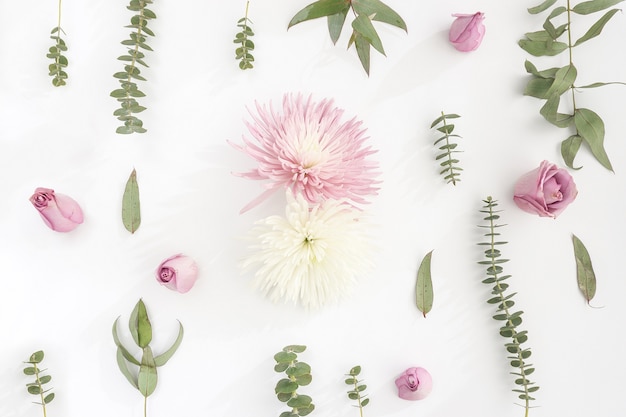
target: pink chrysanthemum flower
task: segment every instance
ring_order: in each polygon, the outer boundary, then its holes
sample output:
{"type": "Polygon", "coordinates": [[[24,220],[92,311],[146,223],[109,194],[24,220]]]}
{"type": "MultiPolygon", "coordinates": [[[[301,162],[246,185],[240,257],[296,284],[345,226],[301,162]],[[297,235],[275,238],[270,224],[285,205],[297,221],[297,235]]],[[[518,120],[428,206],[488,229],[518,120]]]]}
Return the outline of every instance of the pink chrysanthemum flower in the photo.
{"type": "Polygon", "coordinates": [[[318,103],[313,102],[310,96],[306,99],[299,95],[284,95],[282,113],[275,111],[270,102],[269,108],[256,104],[257,115],[251,114],[253,121],[245,123],[253,138],[243,137],[244,145],[233,145],[258,161],[258,168],[236,175],[253,180],[271,180],[263,186],[267,190],[242,209],[242,213],[252,208],[282,186],[288,188],[295,193],[302,194],[309,203],[319,203],[327,199],[342,199],[352,204],[367,203],[366,196],[377,194],[377,163],[367,158],[376,151],[365,145],[366,137],[360,121],[354,118],[346,122],[340,121],[344,111],[333,106],[333,100],[326,99],[318,103]]]}

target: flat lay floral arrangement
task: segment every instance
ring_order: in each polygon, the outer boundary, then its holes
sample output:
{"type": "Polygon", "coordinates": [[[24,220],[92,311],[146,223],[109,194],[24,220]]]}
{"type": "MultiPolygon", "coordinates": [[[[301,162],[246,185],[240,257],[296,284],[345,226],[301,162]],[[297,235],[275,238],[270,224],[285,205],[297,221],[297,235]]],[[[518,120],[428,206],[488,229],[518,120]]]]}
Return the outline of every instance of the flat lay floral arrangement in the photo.
{"type": "MultiPolygon", "coordinates": [[[[283,417],[315,415],[564,415],[617,415],[625,409],[616,394],[624,390],[619,353],[599,355],[624,343],[617,329],[626,311],[619,299],[626,288],[618,273],[626,206],[620,136],[624,127],[626,51],[617,50],[615,38],[626,34],[620,0],[545,0],[537,5],[445,2],[425,11],[420,6],[380,0],[250,1],[228,4],[228,13],[214,17],[206,3],[190,14],[153,0],[84,5],[58,0],[47,16],[47,50],[26,67],[29,81],[7,84],[7,128],[2,140],[7,211],[3,247],[10,282],[0,299],[9,342],[0,363],[0,385],[11,397],[0,397],[0,416],[84,414],[88,404],[100,404],[89,415],[161,415],[267,413],[283,417]],[[76,22],[82,17],[97,22],[97,31],[76,22]],[[27,123],[20,106],[33,108],[27,123]]],[[[41,41],[30,32],[26,42],[33,51],[41,41]]]]}

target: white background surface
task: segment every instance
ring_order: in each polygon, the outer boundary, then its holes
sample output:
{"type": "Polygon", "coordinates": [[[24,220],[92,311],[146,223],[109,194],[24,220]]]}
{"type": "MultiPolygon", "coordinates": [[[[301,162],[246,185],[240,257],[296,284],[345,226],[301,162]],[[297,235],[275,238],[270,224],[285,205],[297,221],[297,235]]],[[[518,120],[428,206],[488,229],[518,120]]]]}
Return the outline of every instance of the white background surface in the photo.
{"type": "MultiPolygon", "coordinates": [[[[142,398],[117,369],[110,325],[120,314],[124,339],[131,344],[126,324],[136,300],[144,298],[154,327],[153,350],[160,353],[175,340],[178,318],[187,332],[178,353],[159,372],[160,382],[147,407],[151,417],[182,416],[278,415],[286,409],[274,396],[273,354],[289,343],[309,346],[300,359],[312,365],[314,382],[299,391],[313,396],[317,417],[357,416],[346,396],[343,374],[360,363],[372,403],[364,410],[367,417],[521,416],[505,351],[482,278],[479,209],[488,194],[501,201],[507,244],[503,250],[518,306],[523,310],[540,391],[531,416],[625,416],[624,318],[626,282],[622,273],[626,175],[626,90],[618,85],[580,93],[577,101],[601,115],[607,126],[606,147],[616,172],[607,172],[582,149],[576,163],[585,167],[573,174],[580,196],[556,221],[521,212],[511,200],[515,180],[545,159],[562,165],[558,146],[570,133],[547,124],[538,113],[541,101],[521,95],[526,81],[523,63],[529,56],[515,44],[524,32],[539,30],[545,17],[526,14],[535,1],[387,1],[407,22],[409,33],[377,23],[388,58],[372,53],[371,77],[365,76],[354,50],[346,51],[347,27],[337,46],[331,45],[324,20],[306,22],[286,31],[287,22],[307,1],[253,0],[249,9],[256,33],[255,70],[239,71],[232,41],[245,8],[245,1],[155,1],[153,53],[147,53],[142,118],[149,133],[130,136],[116,135],[115,100],[108,95],[118,84],[111,74],[120,70],[130,13],[123,0],[64,1],[62,26],[69,49],[68,86],[55,89],[47,76],[49,32],[56,24],[56,2],[0,1],[0,194],[2,288],[0,292],[0,417],[42,415],[24,386],[21,361],[43,348],[57,398],[48,408],[48,416],[141,416],[142,398]],[[260,184],[231,175],[255,164],[225,141],[240,142],[249,105],[279,101],[288,91],[312,94],[317,101],[327,97],[366,125],[382,171],[382,190],[369,209],[377,227],[371,231],[380,249],[371,275],[362,277],[350,298],[315,311],[269,302],[250,286],[250,275],[242,275],[237,264],[248,252],[241,238],[257,219],[284,212],[284,202],[280,194],[242,216],[238,211],[261,191],[260,184]],[[442,110],[463,115],[455,124],[461,137],[462,183],[452,188],[438,174],[430,124],[442,110]],[[85,223],[70,234],[59,234],[47,229],[27,199],[39,185],[74,197],[85,211],[85,223]],[[188,295],[174,293],[156,283],[153,272],[161,260],[180,251],[197,259],[201,277],[188,295]],[[472,13],[485,12],[486,36],[479,50],[460,54],[446,42],[452,13],[472,13]],[[597,309],[588,308],[577,287],[571,233],[581,238],[590,252],[598,278],[597,309]],[[397,399],[394,378],[410,366],[423,366],[433,374],[434,390],[426,400],[414,403],[397,399]],[[419,261],[432,248],[435,306],[426,320],[414,307],[414,282],[419,261]],[[140,186],[143,222],[135,236],[123,229],[120,215],[123,187],[134,166],[140,186]]],[[[580,84],[626,79],[626,16],[617,14],[600,37],[575,50],[580,84]]],[[[534,62],[541,68],[566,65],[565,55],[534,62]]],[[[572,29],[579,37],[594,20],[591,16],[572,29]]]]}

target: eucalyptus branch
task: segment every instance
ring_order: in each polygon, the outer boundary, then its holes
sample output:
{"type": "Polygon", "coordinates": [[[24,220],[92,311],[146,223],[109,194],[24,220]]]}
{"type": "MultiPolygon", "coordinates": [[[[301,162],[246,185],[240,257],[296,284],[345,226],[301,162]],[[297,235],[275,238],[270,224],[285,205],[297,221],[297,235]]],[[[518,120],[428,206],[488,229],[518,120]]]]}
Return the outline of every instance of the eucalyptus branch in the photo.
{"type": "MultiPolygon", "coordinates": [[[[566,0],[565,6],[561,5],[553,8],[544,22],[542,30],[526,33],[523,39],[519,40],[519,45],[530,54],[537,57],[548,56],[556,56],[568,50],[568,65],[540,70],[527,59],[524,66],[531,77],[523,93],[546,101],[539,112],[547,121],[561,128],[572,128],[576,132],[561,142],[561,154],[567,166],[574,169],[574,160],[582,144],[586,144],[597,161],[608,170],[614,170],[604,147],[605,127],[603,120],[595,112],[578,106],[576,96],[577,88],[594,88],[611,84],[624,84],[619,82],[598,82],[582,87],[577,87],[575,83],[578,73],[573,61],[574,48],[600,35],[604,27],[620,9],[612,9],[605,13],[579,38],[574,41],[572,37],[573,15],[589,15],[606,9],[625,0],[598,0],[582,1],[572,7],[570,0],[566,0]],[[571,113],[559,113],[561,99],[568,92],[571,98],[571,113]]],[[[527,10],[532,14],[538,14],[551,8],[558,0],[544,0],[541,4],[527,10]]]]}
{"type": "Polygon", "coordinates": [[[277,372],[285,372],[286,378],[280,379],[276,385],[275,390],[278,400],[285,403],[292,410],[281,413],[279,417],[292,417],[305,416],[311,413],[315,408],[310,396],[296,393],[299,387],[308,385],[312,382],[311,368],[308,364],[298,361],[297,353],[301,353],[306,350],[306,346],[300,345],[290,345],[283,348],[284,349],[273,356],[276,362],[274,369],[277,372]]]}
{"type": "Polygon", "coordinates": [[[237,33],[233,42],[241,45],[236,48],[235,55],[236,53],[235,59],[240,61],[239,66],[241,70],[252,69],[253,67],[254,58],[251,53],[254,49],[254,43],[249,38],[255,35],[251,28],[252,21],[248,18],[249,0],[246,4],[245,16],[237,21],[237,27],[241,28],[241,31],[237,33]]]}
{"type": "Polygon", "coordinates": [[[145,305],[141,299],[140,299],[134,308],[130,316],[129,325],[130,332],[134,341],[142,351],[142,355],[141,360],[135,358],[125,346],[121,342],[118,336],[117,330],[119,318],[115,320],[112,330],[114,342],[117,347],[117,363],[120,370],[132,386],[138,390],[144,397],[144,417],[147,415],[147,398],[153,393],[156,388],[157,382],[157,368],[166,364],[176,351],[182,341],[184,333],[183,326],[179,323],[179,333],[173,345],[163,353],[155,357],[149,344],[152,339],[152,329],[145,305]],[[128,363],[139,368],[136,374],[131,372],[128,367],[128,363]]]}
{"type": "Polygon", "coordinates": [[[149,67],[142,59],[146,56],[141,50],[153,51],[146,43],[147,37],[155,34],[148,27],[149,20],[156,18],[155,13],[145,7],[154,2],[150,0],[131,0],[127,9],[137,13],[131,19],[131,24],[125,27],[133,29],[130,34],[130,38],[120,43],[128,47],[126,54],[118,57],[119,60],[125,63],[124,70],[113,75],[119,82],[121,88],[111,91],[110,96],[116,98],[121,107],[113,113],[124,124],[116,129],[116,133],[125,134],[146,132],[142,121],[135,115],[147,109],[139,105],[135,98],[146,96],[139,88],[134,80],[147,81],[140,73],[139,65],[149,67]]]}
{"type": "Polygon", "coordinates": [[[362,65],[368,76],[370,69],[370,51],[373,46],[381,55],[386,55],[381,41],[372,22],[376,21],[383,22],[407,31],[406,23],[396,12],[380,0],[365,0],[361,1],[351,0],[319,0],[298,11],[288,24],[288,28],[305,21],[327,16],[327,25],[332,42],[336,44],[340,36],[349,11],[354,14],[355,18],[352,22],[352,33],[348,43],[348,48],[354,45],[362,65]]]}
{"type": "Polygon", "coordinates": [[[51,392],[52,388],[45,389],[44,385],[50,382],[52,378],[50,375],[42,375],[47,369],[40,369],[38,365],[42,362],[44,355],[44,351],[37,351],[31,355],[28,361],[24,362],[29,365],[23,369],[24,374],[26,375],[35,377],[35,381],[31,383],[26,384],[27,390],[30,394],[38,396],[40,400],[34,403],[42,405],[43,416],[46,417],[46,405],[50,403],[54,398],[55,394],[51,392]]]}
{"type": "Polygon", "coordinates": [[[441,116],[434,120],[431,125],[431,129],[442,123],[436,130],[444,134],[433,143],[436,145],[445,140],[445,143],[437,148],[442,152],[436,156],[436,160],[444,159],[439,165],[444,168],[440,172],[441,176],[445,174],[444,178],[448,183],[452,183],[454,186],[459,180],[460,172],[462,168],[458,166],[459,160],[453,157],[453,153],[459,153],[456,143],[451,142],[451,138],[460,138],[460,136],[452,133],[455,127],[455,124],[448,124],[449,119],[459,118],[460,116],[456,114],[445,114],[442,110],[441,116]]]}
{"type": "Polygon", "coordinates": [[[498,241],[500,233],[495,230],[505,225],[495,223],[500,218],[495,208],[499,204],[490,197],[486,199],[482,201],[486,204],[480,212],[488,215],[483,219],[488,223],[479,227],[489,229],[485,235],[489,240],[478,244],[488,248],[484,252],[486,260],[477,262],[482,265],[487,265],[486,273],[487,277],[482,282],[488,285],[493,285],[491,293],[492,297],[488,299],[487,303],[497,305],[497,314],[492,317],[496,320],[504,323],[498,332],[509,341],[504,344],[509,355],[510,365],[518,370],[510,373],[515,376],[515,383],[519,388],[513,389],[524,402],[525,417],[529,415],[530,401],[535,399],[531,395],[540,388],[527,378],[535,371],[532,365],[526,362],[531,355],[531,349],[521,347],[528,340],[527,331],[517,331],[522,322],[522,311],[511,311],[514,304],[513,298],[516,293],[507,293],[509,284],[505,282],[512,275],[503,275],[502,264],[509,260],[501,258],[501,251],[497,248],[508,242],[498,241]]]}
{"type": "Polygon", "coordinates": [[[366,398],[367,394],[363,393],[367,387],[365,384],[361,384],[363,381],[357,378],[361,371],[361,366],[355,366],[349,370],[348,378],[345,381],[346,384],[354,387],[346,393],[348,393],[348,398],[357,402],[356,408],[357,406],[359,409],[359,413],[360,417],[363,417],[363,409],[369,402],[369,398],[366,398]]]}
{"type": "Polygon", "coordinates": [[[68,66],[68,60],[62,53],[67,51],[67,47],[65,41],[61,38],[61,34],[63,31],[61,27],[61,20],[62,0],[58,0],[58,13],[57,26],[52,29],[50,38],[55,41],[54,46],[50,47],[46,56],[54,61],[48,66],[49,74],[52,78],[52,84],[56,87],[66,85],[66,80],[68,76],[64,69],[68,66]]]}

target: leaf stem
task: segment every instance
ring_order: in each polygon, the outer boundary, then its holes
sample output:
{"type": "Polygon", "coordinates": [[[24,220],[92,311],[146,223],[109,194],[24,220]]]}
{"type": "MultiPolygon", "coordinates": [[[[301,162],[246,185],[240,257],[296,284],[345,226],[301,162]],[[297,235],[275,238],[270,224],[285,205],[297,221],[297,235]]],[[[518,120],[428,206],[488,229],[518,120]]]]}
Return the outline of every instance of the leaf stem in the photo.
{"type": "Polygon", "coordinates": [[[39,389],[39,394],[41,399],[41,403],[43,411],[43,417],[46,417],[46,408],[44,398],[44,392],[39,376],[40,370],[37,365],[38,364],[34,363],[32,364],[35,370],[35,376],[37,385],[39,389]]]}
{"type": "Polygon", "coordinates": [[[147,396],[144,396],[144,417],[147,417],[147,396]]]}
{"type": "MultiPolygon", "coordinates": [[[[442,110],[441,114],[443,118],[444,132],[447,152],[447,156],[451,172],[452,174],[452,161],[451,154],[449,146],[449,135],[447,130],[447,126],[445,114],[442,110]]],[[[453,186],[456,186],[456,182],[454,174],[451,178],[451,183],[452,181],[453,186]]],[[[425,313],[424,316],[425,318],[425,313]]]]}
{"type": "MultiPolygon", "coordinates": [[[[567,0],[567,23],[568,41],[569,63],[570,66],[573,66],[573,49],[571,31],[571,13],[570,0],[567,0]]],[[[573,108],[573,114],[577,113],[576,112],[576,107],[575,90],[573,85],[570,86],[572,98],[573,108]]]]}

